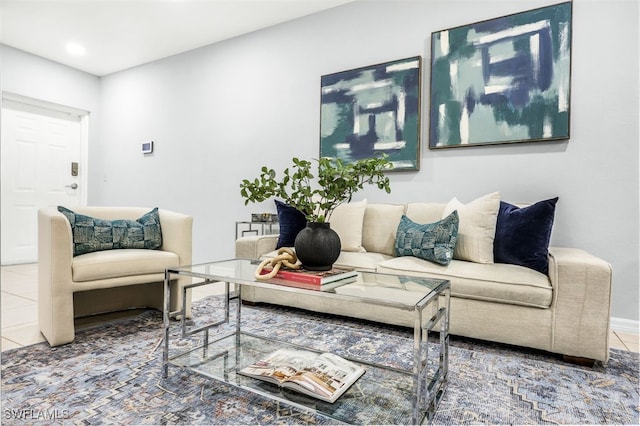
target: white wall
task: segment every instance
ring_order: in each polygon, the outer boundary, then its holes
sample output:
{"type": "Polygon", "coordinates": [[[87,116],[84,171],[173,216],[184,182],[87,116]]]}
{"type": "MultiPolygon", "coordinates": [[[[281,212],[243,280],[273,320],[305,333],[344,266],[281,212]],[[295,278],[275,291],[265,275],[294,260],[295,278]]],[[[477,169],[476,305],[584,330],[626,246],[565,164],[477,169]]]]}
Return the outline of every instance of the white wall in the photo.
{"type": "Polygon", "coordinates": [[[416,55],[424,56],[422,147],[421,171],[392,175],[392,195],[367,190],[358,197],[380,202],[446,201],[455,196],[464,202],[498,189],[507,202],[531,202],[559,195],[552,245],[580,247],[611,262],[614,269],[613,316],[638,321],[638,128],[638,3],[626,1],[607,2],[574,0],[571,135],[569,142],[509,145],[432,151],[427,148],[430,32],[551,4],[551,1],[440,1],[360,1],[103,78],[103,144],[99,147],[101,162],[93,170],[106,180],[93,195],[94,203],[160,205],[194,215],[194,260],[201,261],[233,257],[234,221],[248,219],[251,212],[275,211],[271,202],[245,207],[237,189],[241,179],[257,176],[261,164],[281,169],[289,164],[291,156],[318,157],[320,75],[416,55]],[[140,142],[154,139],[157,151],[148,158],[139,153],[140,142]]]}
{"type": "Polygon", "coordinates": [[[2,90],[46,101],[89,111],[94,114],[99,103],[100,81],[98,77],[14,48],[0,43],[0,65],[2,90]]]}
{"type": "Polygon", "coordinates": [[[435,151],[427,149],[430,33],[439,30],[556,3],[552,0],[491,1],[459,0],[364,0],[102,78],[100,143],[91,147],[92,173],[90,204],[160,206],[194,215],[194,262],[233,257],[234,221],[248,219],[251,212],[276,211],[271,202],[245,207],[238,191],[241,179],[255,177],[263,164],[279,170],[289,165],[291,156],[314,158],[319,154],[319,88],[321,75],[416,55],[424,57],[421,171],[392,174],[392,193],[388,195],[371,190],[358,195],[373,202],[447,201],[456,195],[463,203],[498,189],[506,202],[531,202],[559,195],[552,245],[580,247],[612,263],[614,272],[613,317],[638,321],[639,251],[639,108],[638,1],[575,0],[573,15],[571,140],[565,142],[477,147],[435,151]],[[145,157],[140,152],[140,142],[155,140],[156,153],[145,157]]]}

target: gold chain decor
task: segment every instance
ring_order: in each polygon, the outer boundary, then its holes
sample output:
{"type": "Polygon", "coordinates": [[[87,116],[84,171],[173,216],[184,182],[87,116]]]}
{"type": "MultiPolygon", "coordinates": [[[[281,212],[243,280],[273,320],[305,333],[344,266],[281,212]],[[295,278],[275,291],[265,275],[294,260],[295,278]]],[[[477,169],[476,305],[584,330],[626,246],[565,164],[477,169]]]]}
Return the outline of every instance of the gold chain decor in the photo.
{"type": "Polygon", "coordinates": [[[276,275],[282,266],[292,269],[300,269],[301,265],[298,261],[297,257],[294,251],[289,248],[284,247],[279,249],[275,258],[262,260],[255,273],[255,279],[264,280],[272,278],[276,275]],[[268,265],[270,265],[272,269],[268,274],[261,274],[263,270],[268,265]]]}

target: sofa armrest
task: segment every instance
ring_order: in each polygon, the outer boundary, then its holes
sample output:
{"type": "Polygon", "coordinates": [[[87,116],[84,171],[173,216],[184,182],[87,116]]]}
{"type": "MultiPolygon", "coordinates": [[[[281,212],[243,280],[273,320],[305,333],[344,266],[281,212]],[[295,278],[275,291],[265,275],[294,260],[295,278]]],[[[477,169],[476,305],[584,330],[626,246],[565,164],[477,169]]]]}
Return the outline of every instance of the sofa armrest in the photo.
{"type": "Polygon", "coordinates": [[[71,227],[67,218],[54,207],[47,207],[38,210],[38,258],[39,276],[45,278],[48,283],[56,282],[60,285],[67,285],[70,292],[72,289],[71,284],[71,267],[73,259],[73,248],[71,227]]]}
{"type": "Polygon", "coordinates": [[[162,238],[163,238],[161,250],[176,253],[179,257],[179,262],[180,266],[192,264],[192,234],[193,218],[187,215],[162,209],[159,209],[159,213],[162,231],[162,238]]]}
{"type": "Polygon", "coordinates": [[[60,320],[73,324],[73,302],[72,271],[73,249],[71,227],[66,217],[53,206],[38,209],[38,317],[41,329],[49,341],[58,341],[67,342],[73,340],[74,333],[73,328],[60,330],[53,325],[60,320]]]}
{"type": "Polygon", "coordinates": [[[612,269],[609,263],[582,250],[571,248],[549,247],[549,277],[554,290],[553,346],[553,352],[599,360],[606,362],[609,356],[609,332],[612,289],[612,269]]]}
{"type": "Polygon", "coordinates": [[[260,259],[261,256],[276,249],[278,238],[278,234],[270,234],[268,235],[248,236],[239,238],[236,240],[235,247],[235,258],[260,259]]]}
{"type": "MultiPolygon", "coordinates": [[[[179,259],[179,266],[192,265],[192,239],[193,217],[184,214],[162,209],[159,209],[159,213],[162,231],[162,236],[163,240],[161,250],[172,252],[178,255],[179,259]]],[[[176,280],[176,285],[172,285],[170,297],[171,303],[171,311],[182,310],[182,290],[184,286],[191,283],[191,278],[183,276],[176,280]]],[[[191,290],[187,290],[186,312],[185,313],[188,318],[192,317],[191,308],[191,290]]]]}

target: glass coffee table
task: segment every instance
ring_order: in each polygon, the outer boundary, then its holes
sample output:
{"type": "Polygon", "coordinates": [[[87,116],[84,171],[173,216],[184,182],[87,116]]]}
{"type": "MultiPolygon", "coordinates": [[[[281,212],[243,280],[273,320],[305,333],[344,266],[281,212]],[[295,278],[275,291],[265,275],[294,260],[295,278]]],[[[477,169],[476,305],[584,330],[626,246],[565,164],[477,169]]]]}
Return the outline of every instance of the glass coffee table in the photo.
{"type": "MultiPolygon", "coordinates": [[[[445,280],[364,272],[359,272],[356,281],[334,286],[327,290],[310,290],[255,280],[254,275],[259,261],[246,259],[227,260],[167,269],[165,273],[163,376],[168,377],[169,365],[177,366],[291,406],[344,423],[374,424],[389,423],[374,406],[393,395],[394,422],[418,424],[432,419],[446,388],[448,369],[450,284],[445,280]],[[412,358],[409,368],[385,365],[381,362],[347,357],[336,347],[337,354],[364,366],[366,373],[334,403],[325,402],[263,381],[238,374],[239,370],[263,358],[277,349],[285,347],[301,348],[295,344],[245,330],[241,327],[242,309],[242,290],[246,286],[276,289],[289,293],[309,294],[328,299],[338,299],[356,304],[365,304],[374,309],[381,306],[412,312],[414,327],[412,339],[406,339],[412,358]],[[222,300],[220,311],[205,324],[199,324],[196,317],[186,320],[186,291],[204,285],[219,286],[222,300]],[[170,281],[181,276],[192,277],[192,283],[184,286],[182,310],[171,312],[169,307],[170,281]],[[198,337],[193,345],[172,347],[171,327],[179,327],[180,336],[173,339],[198,337]],[[179,323],[170,323],[170,317],[181,318],[179,323]],[[431,348],[428,343],[430,331],[432,335],[431,348]]],[[[304,349],[323,352],[317,348],[305,346],[304,349]]]]}

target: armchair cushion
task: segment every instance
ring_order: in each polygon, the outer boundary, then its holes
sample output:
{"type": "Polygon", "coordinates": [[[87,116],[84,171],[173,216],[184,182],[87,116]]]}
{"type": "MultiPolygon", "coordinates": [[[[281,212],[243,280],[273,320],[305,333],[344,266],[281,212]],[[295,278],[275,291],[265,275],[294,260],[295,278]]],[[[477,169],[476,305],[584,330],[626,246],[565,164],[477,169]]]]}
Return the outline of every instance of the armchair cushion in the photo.
{"type": "Polygon", "coordinates": [[[97,252],[89,253],[75,257],[72,264],[72,277],[74,282],[82,282],[107,279],[158,273],[163,274],[165,269],[179,266],[179,258],[176,253],[157,250],[127,249],[128,250],[111,250],[107,252],[97,252]]]}
{"type": "Polygon", "coordinates": [[[162,234],[157,207],[135,220],[106,220],[76,213],[62,206],[58,206],[58,211],[68,219],[72,229],[73,243],[73,255],[76,256],[98,251],[116,249],[159,249],[162,245],[162,234]]]}

